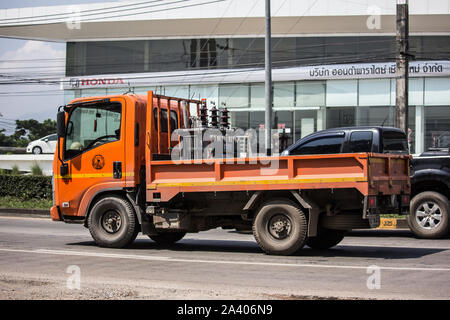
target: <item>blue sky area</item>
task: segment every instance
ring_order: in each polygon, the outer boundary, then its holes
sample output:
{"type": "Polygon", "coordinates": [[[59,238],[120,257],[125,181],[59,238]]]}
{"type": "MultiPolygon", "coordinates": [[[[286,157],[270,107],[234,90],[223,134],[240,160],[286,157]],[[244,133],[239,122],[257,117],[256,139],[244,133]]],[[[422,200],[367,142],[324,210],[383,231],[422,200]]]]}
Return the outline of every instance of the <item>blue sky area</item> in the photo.
{"type": "MultiPolygon", "coordinates": [[[[52,73],[59,74],[63,76],[65,60],[65,43],[46,42],[42,42],[14,39],[0,38],[0,74],[15,75],[19,74],[24,77],[28,76],[35,78],[48,71],[44,70],[52,70],[52,73]],[[47,63],[43,63],[44,59],[47,63]]],[[[57,107],[64,103],[63,94],[58,85],[35,85],[0,85],[0,119],[6,120],[12,122],[17,119],[36,119],[40,121],[50,118],[55,120],[57,107]]],[[[0,0],[0,9],[30,7],[64,5],[80,4],[104,2],[114,2],[114,0],[18,0],[14,1],[8,0],[0,0]]],[[[0,124],[0,129],[7,129],[8,134],[13,131],[13,125],[6,125],[3,120],[0,124]]]]}

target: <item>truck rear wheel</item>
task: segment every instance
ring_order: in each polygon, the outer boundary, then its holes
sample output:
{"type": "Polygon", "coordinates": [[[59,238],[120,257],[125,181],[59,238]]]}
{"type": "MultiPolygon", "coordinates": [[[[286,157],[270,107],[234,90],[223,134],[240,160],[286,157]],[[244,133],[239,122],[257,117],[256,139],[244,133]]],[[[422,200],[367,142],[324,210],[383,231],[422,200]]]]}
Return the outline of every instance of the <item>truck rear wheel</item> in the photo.
{"type": "Polygon", "coordinates": [[[96,202],[92,208],[88,220],[88,227],[92,237],[98,245],[102,247],[121,248],[131,244],[137,237],[139,230],[139,225],[133,209],[130,203],[126,200],[122,198],[113,196],[107,196],[96,202]]]}
{"type": "Polygon", "coordinates": [[[442,194],[435,192],[428,191],[417,194],[411,201],[410,213],[407,217],[407,221],[410,228],[417,237],[422,238],[434,239],[443,237],[448,233],[449,227],[450,204],[448,199],[442,194]]]}
{"type": "Polygon", "coordinates": [[[307,220],[305,215],[295,203],[287,199],[280,199],[267,202],[262,205],[253,222],[253,234],[258,244],[267,254],[278,255],[289,255],[294,253],[299,250],[304,246],[307,233],[307,220]]]}
{"type": "Polygon", "coordinates": [[[164,245],[170,245],[175,243],[179,241],[185,236],[186,232],[162,232],[156,235],[149,235],[149,238],[159,244],[164,245]]]}
{"type": "Polygon", "coordinates": [[[343,240],[346,231],[340,230],[336,230],[323,228],[319,228],[318,233],[316,237],[311,237],[306,240],[306,245],[313,249],[323,250],[324,249],[328,249],[335,246],[343,240]]]}

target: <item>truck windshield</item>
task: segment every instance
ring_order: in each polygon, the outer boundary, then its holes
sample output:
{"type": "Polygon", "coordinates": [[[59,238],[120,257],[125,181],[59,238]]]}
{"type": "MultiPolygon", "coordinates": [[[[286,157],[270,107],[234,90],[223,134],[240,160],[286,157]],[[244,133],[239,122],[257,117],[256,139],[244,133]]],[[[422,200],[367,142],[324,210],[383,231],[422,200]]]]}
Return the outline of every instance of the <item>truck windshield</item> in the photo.
{"type": "Polygon", "coordinates": [[[120,133],[121,115],[122,107],[120,103],[116,102],[104,104],[106,103],[74,107],[76,108],[71,111],[67,125],[64,151],[64,159],[70,159],[82,153],[87,150],[92,149],[109,142],[120,140],[120,133]]]}
{"type": "Polygon", "coordinates": [[[395,153],[408,153],[408,148],[406,135],[404,133],[396,131],[383,131],[382,139],[383,139],[382,143],[383,147],[383,152],[386,153],[394,152],[395,153]]]}

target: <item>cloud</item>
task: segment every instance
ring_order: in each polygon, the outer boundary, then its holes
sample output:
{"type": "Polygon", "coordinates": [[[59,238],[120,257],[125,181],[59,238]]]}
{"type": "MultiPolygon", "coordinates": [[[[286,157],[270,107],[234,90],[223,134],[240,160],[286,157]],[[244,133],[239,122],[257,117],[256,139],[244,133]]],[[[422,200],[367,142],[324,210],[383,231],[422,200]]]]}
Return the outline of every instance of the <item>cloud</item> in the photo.
{"type": "MultiPolygon", "coordinates": [[[[15,49],[5,51],[0,56],[0,82],[3,81],[26,79],[53,79],[58,80],[64,76],[65,64],[65,45],[61,44],[36,41],[24,41],[23,44],[15,49]]],[[[0,84],[0,111],[5,118],[14,119],[28,119],[33,118],[40,121],[50,117],[54,118],[58,106],[64,103],[63,93],[59,85],[55,84],[51,85],[31,84],[0,84]]],[[[2,40],[2,49],[4,49],[3,43],[8,44],[8,40],[2,40]]]]}
{"type": "Polygon", "coordinates": [[[23,45],[17,49],[4,52],[0,57],[0,74],[7,74],[11,76],[15,75],[20,76],[27,75],[28,77],[33,76],[47,76],[60,77],[64,75],[65,55],[65,49],[61,48],[62,44],[53,44],[37,41],[26,41],[23,45]]]}

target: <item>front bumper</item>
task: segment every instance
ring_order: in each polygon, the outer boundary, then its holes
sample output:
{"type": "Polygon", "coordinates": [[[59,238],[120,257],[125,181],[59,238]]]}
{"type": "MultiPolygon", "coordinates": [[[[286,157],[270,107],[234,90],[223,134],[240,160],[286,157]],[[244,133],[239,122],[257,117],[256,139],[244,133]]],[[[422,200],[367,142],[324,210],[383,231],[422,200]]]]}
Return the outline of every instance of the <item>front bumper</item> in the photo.
{"type": "Polygon", "coordinates": [[[50,210],[50,214],[53,221],[63,221],[62,216],[60,213],[58,206],[52,206],[50,210]]]}

